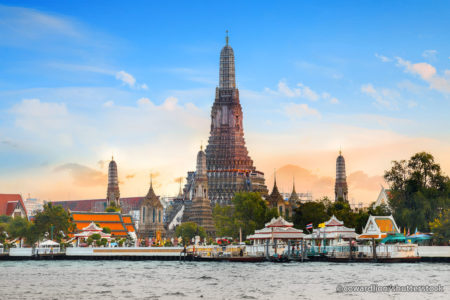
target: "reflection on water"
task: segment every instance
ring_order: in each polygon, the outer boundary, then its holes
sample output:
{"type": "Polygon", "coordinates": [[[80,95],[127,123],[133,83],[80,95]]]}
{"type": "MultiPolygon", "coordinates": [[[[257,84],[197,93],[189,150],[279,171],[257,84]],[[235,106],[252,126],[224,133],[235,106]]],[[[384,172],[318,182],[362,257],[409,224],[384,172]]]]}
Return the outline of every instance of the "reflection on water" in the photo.
{"type": "Polygon", "coordinates": [[[29,261],[19,262],[0,262],[0,299],[101,299],[145,298],[150,299],[189,299],[193,298],[214,299],[323,299],[335,298],[376,299],[382,298],[401,299],[449,299],[450,287],[450,264],[433,264],[427,263],[405,264],[345,264],[320,262],[279,264],[269,263],[245,264],[220,262],[216,263],[204,262],[120,261],[29,261]],[[372,284],[385,285],[393,284],[404,285],[444,285],[445,293],[414,294],[389,293],[379,294],[349,293],[341,294],[335,292],[337,285],[368,285],[372,284]]]}

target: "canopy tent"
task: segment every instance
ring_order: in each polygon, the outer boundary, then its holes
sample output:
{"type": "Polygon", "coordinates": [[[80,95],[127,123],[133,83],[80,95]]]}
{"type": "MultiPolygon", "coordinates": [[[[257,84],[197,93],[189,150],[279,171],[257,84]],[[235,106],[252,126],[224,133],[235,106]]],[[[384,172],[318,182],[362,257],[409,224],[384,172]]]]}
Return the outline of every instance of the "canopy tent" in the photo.
{"type": "Polygon", "coordinates": [[[394,233],[396,234],[389,235],[383,239],[382,239],[381,243],[385,244],[392,243],[405,243],[406,239],[403,235],[399,233],[394,233]]]}
{"type": "Polygon", "coordinates": [[[422,243],[426,241],[428,241],[432,239],[432,237],[430,234],[418,233],[416,234],[411,235],[407,237],[406,238],[406,239],[408,242],[417,244],[418,243],[422,243]]]}
{"type": "Polygon", "coordinates": [[[60,247],[60,244],[51,240],[46,240],[48,241],[45,241],[41,243],[40,242],[40,247],[60,247]]]}

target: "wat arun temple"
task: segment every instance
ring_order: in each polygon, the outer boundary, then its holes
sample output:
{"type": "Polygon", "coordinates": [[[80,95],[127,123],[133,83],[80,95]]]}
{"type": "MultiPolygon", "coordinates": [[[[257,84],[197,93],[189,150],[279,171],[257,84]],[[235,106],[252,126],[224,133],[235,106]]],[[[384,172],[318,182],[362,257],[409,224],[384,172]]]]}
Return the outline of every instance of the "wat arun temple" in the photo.
{"type": "MultiPolygon", "coordinates": [[[[239,91],[236,84],[234,53],[232,48],[228,43],[228,35],[226,38],[226,44],[222,49],[220,55],[219,86],[216,87],[214,103],[211,112],[211,120],[210,135],[206,149],[205,148],[208,183],[208,197],[211,202],[211,206],[220,205],[231,205],[235,193],[243,191],[259,192],[261,195],[265,196],[269,193],[265,184],[264,173],[257,170],[250,157],[245,142],[243,124],[243,113],[239,98],[239,91]]],[[[194,172],[188,172],[187,182],[184,190],[185,194],[185,200],[191,198],[190,192],[195,180],[194,172]]]]}

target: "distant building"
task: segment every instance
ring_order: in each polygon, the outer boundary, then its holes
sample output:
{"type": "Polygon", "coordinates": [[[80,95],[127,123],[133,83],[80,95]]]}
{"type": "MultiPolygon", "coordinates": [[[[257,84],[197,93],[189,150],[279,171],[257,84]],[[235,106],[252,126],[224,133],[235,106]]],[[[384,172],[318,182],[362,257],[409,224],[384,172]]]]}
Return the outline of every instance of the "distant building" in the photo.
{"type": "MultiPolygon", "coordinates": [[[[271,208],[276,208],[278,212],[279,215],[282,216],[288,217],[292,215],[292,209],[291,204],[289,200],[285,200],[279,191],[277,186],[276,179],[276,174],[274,177],[274,185],[271,194],[267,196],[266,200],[271,208]]],[[[294,191],[295,193],[295,189],[294,187],[294,191]]]]}
{"type": "Polygon", "coordinates": [[[340,200],[348,202],[348,188],[346,179],[345,160],[343,156],[342,155],[341,151],[339,151],[339,156],[337,157],[336,164],[336,171],[335,192],[335,201],[336,201],[340,200]]]}
{"type": "Polygon", "coordinates": [[[386,189],[382,186],[381,185],[381,189],[376,201],[375,202],[373,206],[373,208],[375,208],[383,204],[387,206],[388,209],[390,209],[389,200],[390,194],[390,190],[386,189]]]}
{"type": "Polygon", "coordinates": [[[138,237],[142,239],[149,238],[155,238],[159,235],[160,237],[165,235],[164,221],[163,218],[164,208],[159,198],[155,193],[153,189],[152,182],[150,182],[150,186],[149,190],[142,203],[140,209],[140,217],[138,233],[138,237]]]}
{"type": "Polygon", "coordinates": [[[22,198],[23,197],[19,194],[0,194],[0,215],[5,215],[13,217],[27,217],[27,210],[22,198]]]}
{"type": "MultiPolygon", "coordinates": [[[[60,205],[64,208],[72,211],[95,212],[104,212],[107,206],[107,199],[87,199],[85,200],[77,200],[55,201],[50,201],[54,205],[60,205]]],[[[144,198],[145,197],[128,197],[120,198],[121,208],[121,212],[125,214],[130,214],[131,211],[136,210],[140,210],[140,207],[144,198]]]]}
{"type": "Polygon", "coordinates": [[[31,216],[37,215],[36,214],[37,212],[42,211],[43,207],[43,203],[41,202],[36,198],[27,198],[24,202],[25,206],[27,210],[29,218],[31,216]]]}
{"type": "Polygon", "coordinates": [[[116,206],[120,207],[121,206],[120,199],[120,194],[118,180],[118,176],[117,165],[112,156],[112,159],[109,164],[108,171],[108,183],[107,194],[106,198],[107,206],[110,206],[113,202],[116,206]]]}

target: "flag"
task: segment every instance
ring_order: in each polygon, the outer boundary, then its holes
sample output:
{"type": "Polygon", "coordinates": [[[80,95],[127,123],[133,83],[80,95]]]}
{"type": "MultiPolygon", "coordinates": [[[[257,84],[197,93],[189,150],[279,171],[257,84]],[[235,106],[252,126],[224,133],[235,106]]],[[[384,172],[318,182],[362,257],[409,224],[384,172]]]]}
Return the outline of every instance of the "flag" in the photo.
{"type": "Polygon", "coordinates": [[[406,227],[404,227],[403,232],[406,237],[406,227]]]}
{"type": "Polygon", "coordinates": [[[313,223],[310,223],[306,225],[306,229],[312,229],[313,227],[313,223]]]}
{"type": "Polygon", "coordinates": [[[407,234],[409,237],[410,233],[410,229],[408,227],[408,232],[407,234]]]}
{"type": "Polygon", "coordinates": [[[320,228],[324,228],[325,227],[325,223],[321,223],[317,226],[320,228]]]}

